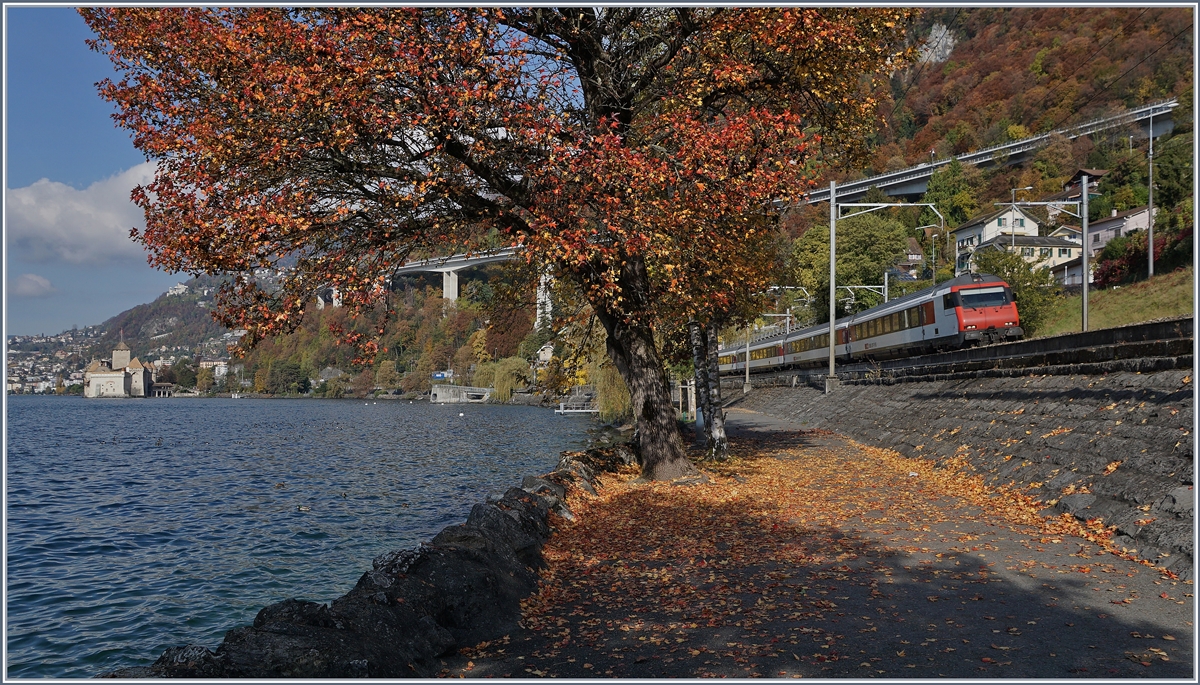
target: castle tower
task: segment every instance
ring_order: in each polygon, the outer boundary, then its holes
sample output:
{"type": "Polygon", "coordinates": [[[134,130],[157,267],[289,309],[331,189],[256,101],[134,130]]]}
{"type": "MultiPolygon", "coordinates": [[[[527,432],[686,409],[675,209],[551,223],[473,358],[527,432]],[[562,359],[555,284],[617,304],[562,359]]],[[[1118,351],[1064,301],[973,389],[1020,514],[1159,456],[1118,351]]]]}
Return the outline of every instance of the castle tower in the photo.
{"type": "Polygon", "coordinates": [[[122,341],[117,345],[112,354],[112,367],[114,370],[119,369],[124,369],[130,364],[131,356],[130,348],[122,341]]]}

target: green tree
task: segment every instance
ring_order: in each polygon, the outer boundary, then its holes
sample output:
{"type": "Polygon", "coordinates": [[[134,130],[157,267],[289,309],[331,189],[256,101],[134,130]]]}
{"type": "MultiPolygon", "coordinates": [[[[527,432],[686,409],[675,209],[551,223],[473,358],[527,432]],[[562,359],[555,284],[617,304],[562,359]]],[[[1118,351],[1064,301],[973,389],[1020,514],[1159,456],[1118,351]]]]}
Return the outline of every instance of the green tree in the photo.
{"type": "MultiPolygon", "coordinates": [[[[976,213],[980,207],[975,188],[979,187],[978,172],[973,166],[968,172],[957,159],[952,159],[950,163],[935,171],[930,178],[927,190],[921,202],[933,203],[944,217],[949,228],[958,226],[976,213]]],[[[922,213],[921,224],[938,224],[937,216],[932,212],[927,211],[922,213]]]]}
{"type": "Polygon", "coordinates": [[[1049,270],[1045,268],[1034,268],[1019,255],[1002,250],[986,249],[975,253],[973,261],[976,272],[992,274],[1007,282],[1012,289],[1021,325],[1027,337],[1033,335],[1044,321],[1045,317],[1058,294],[1057,284],[1049,270]]]}
{"type": "Polygon", "coordinates": [[[307,379],[301,370],[299,363],[290,361],[277,361],[270,365],[268,384],[268,391],[274,394],[285,394],[302,392],[307,390],[307,379]]]}
{"type": "Polygon", "coordinates": [[[505,403],[509,401],[514,390],[525,387],[530,382],[530,373],[529,362],[521,357],[508,357],[494,363],[492,382],[493,392],[491,400],[500,403],[505,403]]]}
{"type": "Polygon", "coordinates": [[[1156,148],[1155,171],[1155,205],[1165,208],[1176,208],[1187,198],[1193,196],[1193,156],[1194,152],[1193,135],[1189,133],[1184,135],[1177,135],[1163,141],[1160,148],[1156,148]]]}
{"type": "Polygon", "coordinates": [[[197,376],[191,360],[187,357],[183,357],[173,366],[176,382],[181,388],[192,388],[196,386],[197,376]]]}
{"type": "MultiPolygon", "coordinates": [[[[907,233],[903,225],[894,219],[874,213],[839,221],[837,227],[837,265],[836,276],[838,285],[882,285],[884,271],[893,264],[905,249],[907,233]]],[[[829,226],[818,226],[811,229],[793,243],[791,258],[791,270],[795,282],[809,291],[813,298],[812,311],[819,321],[828,321],[829,255],[829,226]]],[[[866,291],[856,291],[852,311],[859,311],[882,302],[882,298],[866,291]]],[[[839,299],[848,296],[847,290],[838,293],[839,299]]]]}

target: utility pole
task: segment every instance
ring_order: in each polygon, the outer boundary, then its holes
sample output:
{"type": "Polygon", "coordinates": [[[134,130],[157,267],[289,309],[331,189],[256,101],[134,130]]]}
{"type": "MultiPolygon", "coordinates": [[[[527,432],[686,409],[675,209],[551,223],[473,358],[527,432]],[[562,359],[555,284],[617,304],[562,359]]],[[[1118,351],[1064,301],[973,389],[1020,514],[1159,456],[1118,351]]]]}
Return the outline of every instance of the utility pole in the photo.
{"type": "Polygon", "coordinates": [[[1088,308],[1089,286],[1088,233],[1088,177],[1085,173],[1082,177],[1082,191],[1081,195],[1082,205],[1081,217],[1082,229],[1082,240],[1083,246],[1081,258],[1082,276],[1082,332],[1088,332],[1088,308]]]}
{"type": "Polygon", "coordinates": [[[936,285],[936,255],[937,241],[940,236],[935,234],[932,241],[932,257],[931,261],[932,271],[932,280],[934,285],[936,285]]]}
{"type": "Polygon", "coordinates": [[[835,377],[835,332],[836,310],[836,274],[835,270],[836,260],[836,225],[838,212],[836,200],[836,181],[830,181],[830,248],[829,321],[828,341],[829,363],[829,368],[826,380],[826,393],[830,393],[835,377]]]}
{"type": "Polygon", "coordinates": [[[1154,237],[1153,232],[1154,226],[1153,183],[1153,144],[1154,140],[1153,129],[1153,114],[1149,119],[1148,180],[1148,277],[1154,277],[1154,246],[1153,241],[1154,237]]]}

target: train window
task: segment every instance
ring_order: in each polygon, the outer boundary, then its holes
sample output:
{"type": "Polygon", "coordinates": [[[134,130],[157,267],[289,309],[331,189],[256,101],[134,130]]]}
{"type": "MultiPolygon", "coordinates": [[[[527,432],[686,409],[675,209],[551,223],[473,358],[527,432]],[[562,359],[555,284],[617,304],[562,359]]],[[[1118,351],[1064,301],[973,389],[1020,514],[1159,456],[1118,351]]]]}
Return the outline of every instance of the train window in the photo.
{"type": "Polygon", "coordinates": [[[1008,299],[1004,287],[1000,286],[996,286],[959,291],[961,298],[964,307],[970,307],[974,308],[983,307],[991,307],[1002,306],[1008,303],[1008,299]]]}
{"type": "Polygon", "coordinates": [[[943,309],[953,309],[956,305],[955,300],[954,293],[948,293],[943,296],[943,309]]]}

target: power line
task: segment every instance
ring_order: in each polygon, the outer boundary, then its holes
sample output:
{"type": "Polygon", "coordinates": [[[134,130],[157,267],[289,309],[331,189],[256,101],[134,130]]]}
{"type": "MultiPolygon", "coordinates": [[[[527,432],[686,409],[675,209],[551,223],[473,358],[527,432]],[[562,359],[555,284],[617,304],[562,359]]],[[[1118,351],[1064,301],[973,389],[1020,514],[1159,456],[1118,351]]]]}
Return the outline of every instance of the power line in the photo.
{"type": "Polygon", "coordinates": [[[1109,90],[1115,84],[1165,47],[1175,41],[1178,37],[1191,30],[1193,25],[1189,24],[1183,29],[1165,42],[1137,63],[1131,67],[1094,94],[1086,101],[1077,107],[1074,112],[1069,113],[1052,126],[1050,130],[1057,130],[1070,118],[1082,112],[1086,106],[1102,94],[1109,90]]]}

